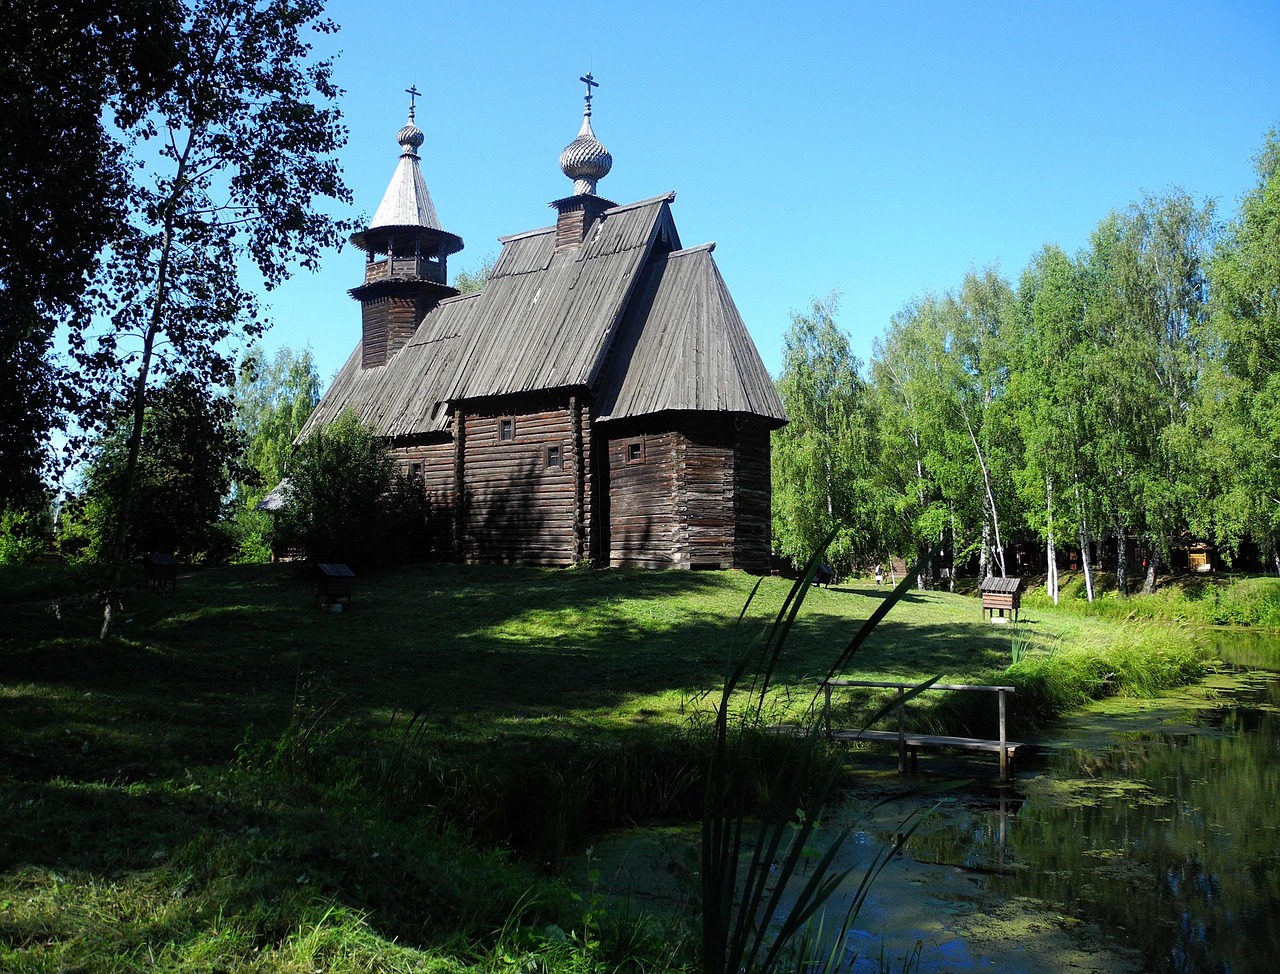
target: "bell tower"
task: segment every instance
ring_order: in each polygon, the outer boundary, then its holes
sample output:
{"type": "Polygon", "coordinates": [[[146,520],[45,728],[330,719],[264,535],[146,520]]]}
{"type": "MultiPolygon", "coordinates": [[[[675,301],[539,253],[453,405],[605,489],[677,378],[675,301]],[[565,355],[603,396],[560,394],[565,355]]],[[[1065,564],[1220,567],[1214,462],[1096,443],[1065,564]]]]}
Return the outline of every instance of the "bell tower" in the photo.
{"type": "Polygon", "coordinates": [[[348,292],[362,304],[362,369],[384,366],[410,338],[425,315],[442,299],[459,293],[447,284],[447,257],[463,249],[463,239],[442,229],[420,167],[418,151],[424,141],[424,133],[415,125],[416,86],[406,90],[411,98],[407,123],[396,135],[402,151],[394,175],[368,228],[351,236],[352,243],[366,253],[364,282],[348,292]]]}

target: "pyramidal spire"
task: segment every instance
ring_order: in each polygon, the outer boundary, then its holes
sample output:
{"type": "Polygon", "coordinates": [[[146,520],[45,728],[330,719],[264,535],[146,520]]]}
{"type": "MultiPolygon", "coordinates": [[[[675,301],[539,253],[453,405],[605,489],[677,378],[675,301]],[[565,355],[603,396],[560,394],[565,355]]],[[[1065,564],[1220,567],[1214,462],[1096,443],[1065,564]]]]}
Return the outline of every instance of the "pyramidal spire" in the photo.
{"type": "Polygon", "coordinates": [[[414,100],[419,93],[415,85],[405,91],[411,97],[407,123],[398,132],[396,138],[401,149],[399,162],[382,200],[369,225],[369,229],[384,227],[422,227],[439,230],[441,225],[420,167],[418,151],[425,139],[424,133],[416,126],[414,100]]]}
{"type": "Polygon", "coordinates": [[[560,154],[560,168],[565,175],[574,181],[573,195],[596,195],[597,180],[605,177],[610,172],[612,164],[611,154],[596,138],[591,125],[592,106],[592,89],[599,86],[593,78],[590,72],[578,79],[586,84],[585,100],[582,124],[578,135],[560,154]]]}

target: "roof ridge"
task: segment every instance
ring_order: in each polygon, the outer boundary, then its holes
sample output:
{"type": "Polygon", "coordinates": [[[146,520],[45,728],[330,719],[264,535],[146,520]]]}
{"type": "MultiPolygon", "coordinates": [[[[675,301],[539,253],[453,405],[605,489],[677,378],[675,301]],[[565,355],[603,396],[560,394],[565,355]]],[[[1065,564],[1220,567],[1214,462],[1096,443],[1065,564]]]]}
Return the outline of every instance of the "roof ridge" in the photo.
{"type": "Polygon", "coordinates": [[[549,226],[505,235],[501,235],[497,238],[498,242],[504,244],[508,242],[538,235],[555,232],[556,226],[549,226]]]}
{"type": "Polygon", "coordinates": [[[665,255],[668,258],[682,256],[702,252],[712,253],[716,246],[716,241],[710,241],[705,243],[672,251],[665,255]]]}
{"type": "Polygon", "coordinates": [[[653,204],[659,202],[674,202],[677,193],[673,190],[649,198],[625,204],[616,205],[604,211],[605,214],[620,212],[653,204]]]}

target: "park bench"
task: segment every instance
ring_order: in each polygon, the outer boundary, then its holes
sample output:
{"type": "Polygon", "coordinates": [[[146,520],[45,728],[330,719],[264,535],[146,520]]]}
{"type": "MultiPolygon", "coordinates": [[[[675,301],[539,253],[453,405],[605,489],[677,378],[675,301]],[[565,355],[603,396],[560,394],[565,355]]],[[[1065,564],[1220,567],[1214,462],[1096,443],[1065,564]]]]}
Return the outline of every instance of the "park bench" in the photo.
{"type": "Polygon", "coordinates": [[[915,773],[920,748],[947,748],[998,754],[1001,782],[1007,781],[1013,754],[1023,744],[1008,741],[1006,735],[1006,696],[1017,691],[1014,687],[1003,686],[934,684],[928,690],[989,692],[997,694],[999,714],[999,740],[917,733],[905,730],[905,695],[915,684],[892,682],[834,679],[822,683],[825,696],[823,718],[823,727],[828,739],[853,742],[892,743],[898,746],[899,771],[915,773]],[[832,728],[832,694],[839,688],[896,689],[898,698],[896,708],[897,730],[849,729],[832,728]]]}

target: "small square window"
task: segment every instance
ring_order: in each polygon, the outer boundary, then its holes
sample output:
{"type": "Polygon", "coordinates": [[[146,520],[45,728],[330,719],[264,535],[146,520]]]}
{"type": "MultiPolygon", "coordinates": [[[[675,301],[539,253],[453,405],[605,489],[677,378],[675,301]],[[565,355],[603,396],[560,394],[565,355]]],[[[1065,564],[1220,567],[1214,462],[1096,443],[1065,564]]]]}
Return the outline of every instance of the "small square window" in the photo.
{"type": "Polygon", "coordinates": [[[514,419],[501,419],[499,422],[499,442],[512,442],[514,439],[514,419]]]}
{"type": "Polygon", "coordinates": [[[557,445],[553,445],[546,448],[546,469],[562,469],[562,459],[561,448],[557,445]]]}
{"type": "Polygon", "coordinates": [[[640,463],[644,461],[644,454],[643,441],[637,440],[626,443],[624,449],[625,453],[626,463],[640,463]]]}
{"type": "Polygon", "coordinates": [[[422,464],[416,462],[410,464],[409,476],[414,479],[420,478],[422,474],[422,464]]]}

